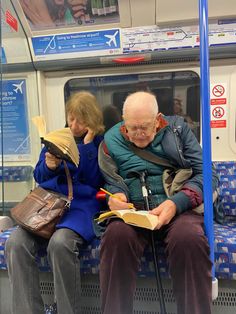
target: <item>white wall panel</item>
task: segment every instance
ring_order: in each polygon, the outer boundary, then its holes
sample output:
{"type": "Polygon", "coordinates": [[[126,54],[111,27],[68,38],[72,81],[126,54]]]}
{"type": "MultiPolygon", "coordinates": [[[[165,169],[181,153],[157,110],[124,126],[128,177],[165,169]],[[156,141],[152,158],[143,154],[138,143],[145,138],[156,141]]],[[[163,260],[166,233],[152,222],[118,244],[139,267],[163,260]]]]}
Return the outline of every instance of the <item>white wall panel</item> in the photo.
{"type": "Polygon", "coordinates": [[[140,26],[153,25],[155,24],[155,16],[156,4],[156,0],[145,0],[147,1],[139,0],[130,0],[131,14],[131,21],[132,27],[140,26]]]}
{"type": "MultiPolygon", "coordinates": [[[[173,22],[182,23],[185,21],[192,21],[198,19],[198,1],[196,0],[156,0],[156,23],[159,24],[164,23],[173,24],[173,22]]],[[[236,16],[236,0],[227,0],[223,1],[219,0],[208,0],[209,12],[209,18],[213,19],[224,18],[228,18],[236,16]]]]}

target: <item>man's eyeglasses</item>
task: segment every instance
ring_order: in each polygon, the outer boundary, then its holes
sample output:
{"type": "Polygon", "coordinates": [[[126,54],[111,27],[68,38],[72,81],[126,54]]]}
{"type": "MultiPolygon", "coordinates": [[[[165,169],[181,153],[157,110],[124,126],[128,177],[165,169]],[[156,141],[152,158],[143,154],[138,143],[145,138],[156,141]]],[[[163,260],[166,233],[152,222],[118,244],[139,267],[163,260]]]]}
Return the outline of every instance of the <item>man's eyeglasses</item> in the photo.
{"type": "MultiPolygon", "coordinates": [[[[126,128],[128,132],[131,136],[135,136],[139,134],[137,133],[140,133],[144,135],[148,135],[154,131],[154,127],[157,125],[154,125],[154,120],[152,123],[148,124],[144,124],[137,126],[126,125],[126,128]]],[[[155,121],[156,123],[156,118],[155,121]]]]}

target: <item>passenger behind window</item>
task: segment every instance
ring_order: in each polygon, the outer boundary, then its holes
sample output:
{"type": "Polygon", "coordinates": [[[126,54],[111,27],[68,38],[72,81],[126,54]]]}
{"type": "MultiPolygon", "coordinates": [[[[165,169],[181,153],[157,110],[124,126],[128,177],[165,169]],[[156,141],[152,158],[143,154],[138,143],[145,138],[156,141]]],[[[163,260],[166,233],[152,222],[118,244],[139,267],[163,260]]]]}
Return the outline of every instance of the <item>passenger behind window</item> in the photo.
{"type": "Polygon", "coordinates": [[[103,110],[103,116],[105,128],[105,131],[109,130],[109,129],[122,120],[122,115],[120,111],[116,106],[110,105],[111,106],[106,106],[103,110]]]}
{"type": "Polygon", "coordinates": [[[185,114],[184,114],[183,110],[182,101],[178,98],[174,98],[173,101],[173,113],[174,115],[178,115],[184,117],[185,120],[188,124],[191,129],[194,129],[194,123],[191,117],[185,114]]]}
{"type": "MultiPolygon", "coordinates": [[[[40,293],[39,272],[35,257],[40,248],[47,247],[49,263],[53,272],[55,292],[58,314],[75,314],[80,313],[80,264],[79,255],[81,246],[88,244],[94,237],[92,218],[99,210],[99,204],[96,198],[96,193],[103,183],[97,161],[98,147],[102,139],[102,134],[104,130],[102,114],[95,97],[91,93],[83,91],[72,95],[66,106],[67,123],[76,139],[80,156],[79,168],[68,162],[68,166],[73,182],[73,192],[74,196],[70,208],[62,218],[55,232],[49,241],[34,235],[19,227],[12,233],[6,244],[6,256],[12,294],[12,314],[27,313],[44,313],[44,304],[40,293]]],[[[58,159],[43,148],[34,172],[34,177],[37,183],[44,188],[68,195],[66,177],[62,160],[58,159]]]]}

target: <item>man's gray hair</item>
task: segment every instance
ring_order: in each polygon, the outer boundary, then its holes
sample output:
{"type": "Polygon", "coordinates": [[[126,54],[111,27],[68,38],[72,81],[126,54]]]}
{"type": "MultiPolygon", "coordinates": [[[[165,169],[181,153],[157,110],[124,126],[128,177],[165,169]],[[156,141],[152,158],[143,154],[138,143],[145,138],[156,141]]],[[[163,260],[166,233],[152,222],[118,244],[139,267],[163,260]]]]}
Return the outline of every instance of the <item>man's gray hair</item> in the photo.
{"type": "Polygon", "coordinates": [[[126,99],[123,106],[123,116],[125,116],[127,112],[128,109],[139,109],[145,107],[146,107],[148,111],[149,109],[151,114],[153,113],[153,116],[156,116],[158,112],[158,104],[155,95],[149,92],[143,91],[139,91],[141,92],[135,92],[129,95],[126,99]]]}

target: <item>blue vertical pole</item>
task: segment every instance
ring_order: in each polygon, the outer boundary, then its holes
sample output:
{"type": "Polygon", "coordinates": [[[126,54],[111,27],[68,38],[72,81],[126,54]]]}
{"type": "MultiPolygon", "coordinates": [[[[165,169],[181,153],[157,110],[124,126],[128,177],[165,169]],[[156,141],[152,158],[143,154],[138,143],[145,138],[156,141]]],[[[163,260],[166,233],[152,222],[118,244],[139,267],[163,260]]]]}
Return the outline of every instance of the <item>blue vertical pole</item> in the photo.
{"type": "Polygon", "coordinates": [[[210,248],[210,257],[213,264],[212,271],[212,278],[215,279],[214,254],[214,230],[213,226],[212,183],[212,171],[211,148],[211,140],[210,117],[210,96],[209,63],[209,53],[208,30],[208,0],[199,0],[199,21],[200,43],[200,77],[201,75],[200,84],[201,101],[202,117],[202,137],[203,159],[203,175],[204,211],[204,220],[206,233],[208,240],[210,248]]]}

